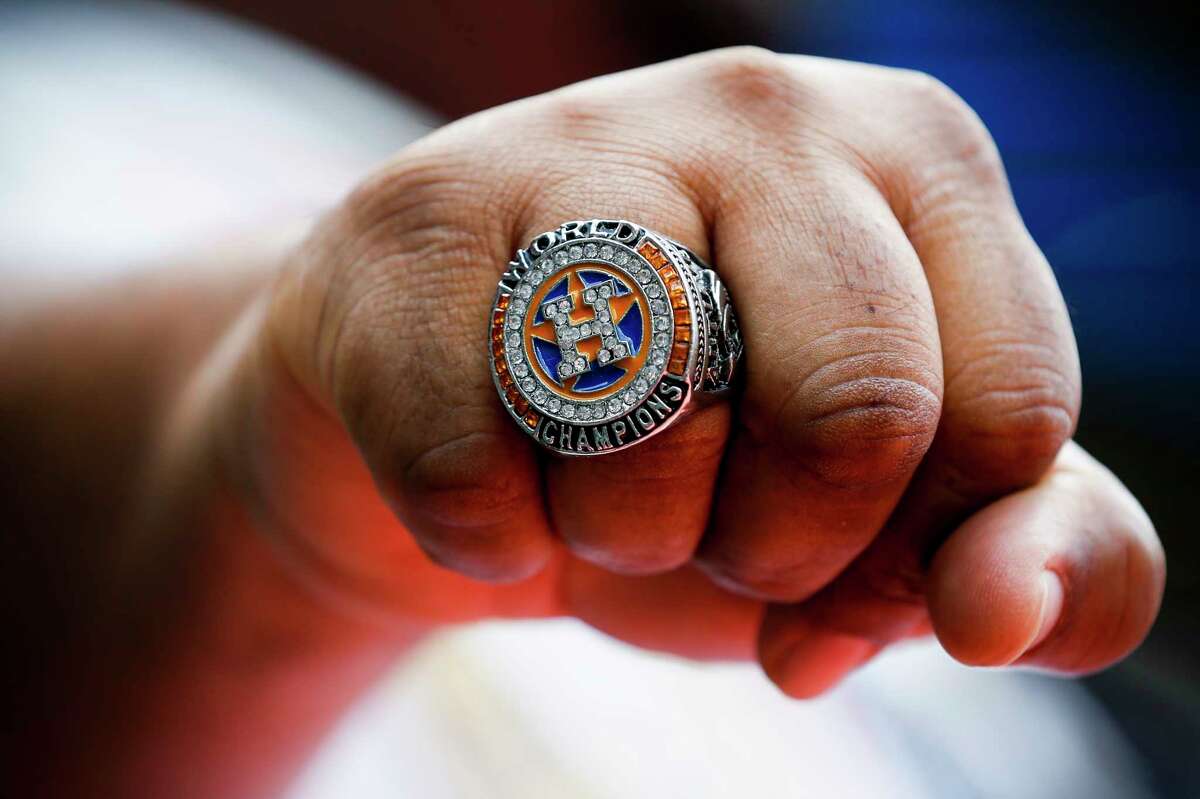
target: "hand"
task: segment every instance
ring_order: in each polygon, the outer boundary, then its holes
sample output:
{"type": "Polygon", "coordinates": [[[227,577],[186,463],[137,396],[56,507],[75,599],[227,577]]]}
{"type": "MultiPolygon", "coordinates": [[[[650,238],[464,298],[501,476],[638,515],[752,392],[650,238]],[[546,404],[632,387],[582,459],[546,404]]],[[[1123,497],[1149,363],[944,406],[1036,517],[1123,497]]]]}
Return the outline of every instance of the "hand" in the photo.
{"type": "Polygon", "coordinates": [[[994,146],[976,116],[952,93],[925,75],[740,49],[703,55],[589,82],[463,119],[400,153],[329,216],[287,266],[279,283],[215,361],[226,465],[287,552],[339,599],[423,626],[488,617],[570,613],[633,643],[697,657],[756,656],[783,690],[800,697],[819,693],[893,641],[933,630],[951,655],[972,664],[1027,663],[1069,672],[1099,668],[1126,654],[1145,635],[1157,611],[1164,575],[1163,554],[1147,518],[1120,484],[1070,441],[1079,405],[1079,368],[1068,316],[1050,270],[1020,221],[994,146]],[[719,270],[737,306],[747,349],[738,401],[711,406],[632,450],[584,460],[546,459],[503,413],[490,379],[484,339],[487,313],[498,277],[516,247],[567,219],[629,217],[687,244],[719,270]]]}

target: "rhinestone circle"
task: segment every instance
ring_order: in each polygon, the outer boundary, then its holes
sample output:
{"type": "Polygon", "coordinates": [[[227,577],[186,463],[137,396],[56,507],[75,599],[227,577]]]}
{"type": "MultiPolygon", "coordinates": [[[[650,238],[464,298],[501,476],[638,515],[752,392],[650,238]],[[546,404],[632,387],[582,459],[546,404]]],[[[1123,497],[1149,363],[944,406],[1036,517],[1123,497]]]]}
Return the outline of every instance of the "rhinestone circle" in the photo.
{"type": "MultiPolygon", "coordinates": [[[[647,397],[666,370],[666,345],[670,344],[674,322],[670,306],[664,301],[666,286],[653,268],[642,256],[621,243],[586,241],[559,244],[544,254],[520,279],[506,313],[505,355],[519,391],[528,403],[542,414],[562,420],[602,422],[616,418],[647,397]],[[630,285],[639,285],[647,300],[651,334],[641,345],[652,348],[638,377],[617,395],[590,402],[567,401],[555,393],[554,387],[541,385],[526,363],[534,354],[527,351],[522,335],[526,313],[533,314],[536,309],[528,303],[545,280],[559,270],[580,262],[598,262],[626,276],[630,285]]],[[[608,299],[613,295],[610,283],[587,289],[584,296],[596,308],[595,320],[575,329],[569,326],[570,302],[563,300],[545,307],[544,312],[560,329],[560,343],[569,345],[583,337],[600,334],[602,347],[597,353],[597,363],[617,362],[628,354],[626,345],[615,337],[615,326],[608,311],[608,299]]],[[[585,358],[579,356],[571,363],[560,363],[558,376],[564,379],[569,375],[585,371],[589,365],[585,358]]]]}

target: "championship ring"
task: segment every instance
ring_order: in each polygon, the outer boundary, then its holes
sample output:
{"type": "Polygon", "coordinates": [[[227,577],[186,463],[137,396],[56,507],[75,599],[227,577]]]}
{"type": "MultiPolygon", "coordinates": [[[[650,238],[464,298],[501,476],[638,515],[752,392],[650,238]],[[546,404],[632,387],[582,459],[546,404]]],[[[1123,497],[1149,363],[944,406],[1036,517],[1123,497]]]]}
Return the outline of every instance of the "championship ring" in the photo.
{"type": "Polygon", "coordinates": [[[519,426],[547,449],[567,456],[596,455],[636,445],[676,422],[696,400],[727,393],[744,347],[727,292],[716,273],[683,245],[627,220],[572,221],[541,235],[517,252],[500,280],[490,317],[489,351],[492,374],[502,402],[519,426]]]}

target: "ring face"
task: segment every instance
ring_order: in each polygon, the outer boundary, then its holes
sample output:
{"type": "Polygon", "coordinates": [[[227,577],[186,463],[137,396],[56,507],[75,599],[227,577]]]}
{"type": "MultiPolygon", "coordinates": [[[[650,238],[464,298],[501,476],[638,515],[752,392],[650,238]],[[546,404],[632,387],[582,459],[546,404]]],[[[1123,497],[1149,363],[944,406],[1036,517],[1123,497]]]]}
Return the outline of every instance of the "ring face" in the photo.
{"type": "MultiPolygon", "coordinates": [[[[645,291],[628,273],[603,263],[583,262],[570,264],[543,281],[531,295],[523,326],[524,356],[542,387],[564,402],[607,412],[607,401],[629,386],[649,361],[652,321],[650,304],[645,291]]],[[[561,413],[562,404],[540,399],[535,390],[534,404],[551,413],[561,413]]],[[[518,295],[525,293],[525,286],[518,286],[518,295]]]]}
{"type": "Polygon", "coordinates": [[[534,240],[528,248],[519,251],[500,282],[491,315],[490,358],[494,380],[506,408],[524,429],[549,450],[569,455],[590,455],[629,447],[667,427],[690,401],[707,361],[702,343],[713,335],[701,301],[703,272],[683,247],[634,224],[619,220],[594,220],[567,224],[534,240]]]}

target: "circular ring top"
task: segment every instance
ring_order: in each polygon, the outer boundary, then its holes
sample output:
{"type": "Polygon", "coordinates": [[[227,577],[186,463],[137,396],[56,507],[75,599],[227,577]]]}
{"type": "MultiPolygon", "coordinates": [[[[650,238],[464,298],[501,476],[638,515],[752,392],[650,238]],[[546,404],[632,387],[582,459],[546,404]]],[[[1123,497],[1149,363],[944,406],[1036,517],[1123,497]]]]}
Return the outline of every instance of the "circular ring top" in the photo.
{"type": "MultiPolygon", "coordinates": [[[[599,262],[584,262],[571,264],[556,272],[533,292],[523,326],[523,353],[539,383],[556,397],[597,408],[632,383],[642,368],[649,362],[651,334],[651,307],[646,292],[628,273],[599,262]]],[[[533,401],[553,414],[560,410],[535,396],[533,401]]]]}
{"type": "Polygon", "coordinates": [[[699,272],[676,243],[622,219],[570,222],[535,239],[527,249],[519,250],[500,282],[491,315],[490,356],[494,381],[508,411],[543,446],[566,455],[587,455],[629,447],[666,427],[688,402],[703,359],[695,343],[704,339],[704,315],[697,312],[697,292],[691,272],[699,272]]]}

